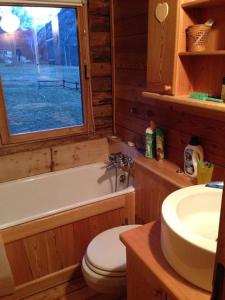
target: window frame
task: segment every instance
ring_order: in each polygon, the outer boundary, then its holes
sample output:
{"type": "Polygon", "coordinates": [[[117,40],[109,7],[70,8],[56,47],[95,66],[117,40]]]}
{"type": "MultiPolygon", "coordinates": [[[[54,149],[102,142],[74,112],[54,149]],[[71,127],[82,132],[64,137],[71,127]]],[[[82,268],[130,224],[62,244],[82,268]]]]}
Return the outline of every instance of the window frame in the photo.
{"type": "Polygon", "coordinates": [[[63,137],[93,133],[94,129],[92,106],[91,91],[90,61],[89,47],[88,26],[87,4],[83,2],[83,5],[76,4],[75,0],[57,1],[57,0],[50,3],[47,1],[39,1],[33,0],[18,2],[20,1],[15,0],[10,3],[5,1],[0,0],[0,5],[12,6],[21,5],[27,6],[58,7],[62,8],[66,7],[77,9],[77,29],[78,35],[79,55],[81,86],[82,95],[83,117],[84,124],[77,126],[63,128],[27,133],[16,134],[14,135],[10,134],[8,119],[4,97],[4,94],[1,79],[0,82],[0,129],[1,141],[3,145],[10,144],[15,144],[27,142],[38,141],[63,137]]]}

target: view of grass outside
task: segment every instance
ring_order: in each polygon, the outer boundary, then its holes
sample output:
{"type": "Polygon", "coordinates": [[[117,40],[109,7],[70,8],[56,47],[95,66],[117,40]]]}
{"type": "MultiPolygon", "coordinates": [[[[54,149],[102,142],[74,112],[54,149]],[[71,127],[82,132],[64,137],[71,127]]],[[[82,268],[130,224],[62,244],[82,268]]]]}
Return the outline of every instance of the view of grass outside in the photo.
{"type": "Polygon", "coordinates": [[[34,7],[26,9],[26,7],[4,7],[0,6],[0,12],[1,20],[6,16],[16,16],[19,20],[19,28],[11,32],[7,32],[7,26],[0,22],[0,73],[2,82],[10,133],[17,134],[71,127],[83,125],[83,115],[78,43],[76,23],[76,9],[72,8],[44,8],[34,7]]]}

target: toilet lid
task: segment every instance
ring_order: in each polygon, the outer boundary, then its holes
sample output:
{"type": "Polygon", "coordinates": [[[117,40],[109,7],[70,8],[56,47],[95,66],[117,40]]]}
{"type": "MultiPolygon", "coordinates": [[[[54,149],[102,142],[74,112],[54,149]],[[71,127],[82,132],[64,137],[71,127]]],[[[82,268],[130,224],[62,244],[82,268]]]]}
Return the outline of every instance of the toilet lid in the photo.
{"type": "Polygon", "coordinates": [[[83,263],[85,263],[88,268],[95,273],[99,275],[103,275],[105,277],[109,276],[110,277],[117,278],[121,278],[126,277],[126,271],[117,271],[119,272],[114,271],[110,271],[104,270],[97,268],[91,264],[90,263],[87,258],[88,257],[84,256],[84,259],[83,263]]]}
{"type": "Polygon", "coordinates": [[[121,226],[114,228],[108,230],[101,233],[94,238],[90,243],[87,249],[86,258],[89,264],[98,269],[106,271],[115,272],[117,273],[120,272],[124,273],[126,270],[126,249],[120,240],[119,235],[123,232],[137,227],[141,225],[127,225],[125,226],[121,226]]]}

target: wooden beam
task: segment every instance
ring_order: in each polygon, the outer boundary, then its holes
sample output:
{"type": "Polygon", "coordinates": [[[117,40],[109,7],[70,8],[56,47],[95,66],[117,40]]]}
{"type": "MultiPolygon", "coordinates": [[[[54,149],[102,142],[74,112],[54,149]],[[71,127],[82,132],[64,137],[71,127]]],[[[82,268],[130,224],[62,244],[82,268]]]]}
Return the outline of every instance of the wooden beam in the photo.
{"type": "Polygon", "coordinates": [[[220,218],[220,223],[218,239],[217,252],[215,267],[214,280],[214,286],[212,300],[224,300],[225,298],[225,189],[224,187],[222,199],[222,204],[220,218]]]}

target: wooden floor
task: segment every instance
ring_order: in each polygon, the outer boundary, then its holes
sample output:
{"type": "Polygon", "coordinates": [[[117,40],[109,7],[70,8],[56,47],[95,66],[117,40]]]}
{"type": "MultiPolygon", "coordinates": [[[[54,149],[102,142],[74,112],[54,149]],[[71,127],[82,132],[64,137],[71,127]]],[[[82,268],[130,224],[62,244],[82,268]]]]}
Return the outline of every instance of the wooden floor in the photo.
{"type": "Polygon", "coordinates": [[[124,298],[122,299],[114,296],[98,294],[92,290],[88,287],[86,285],[83,279],[79,279],[81,280],[72,281],[68,282],[44,291],[40,293],[36,294],[22,300],[125,300],[124,298]]]}

